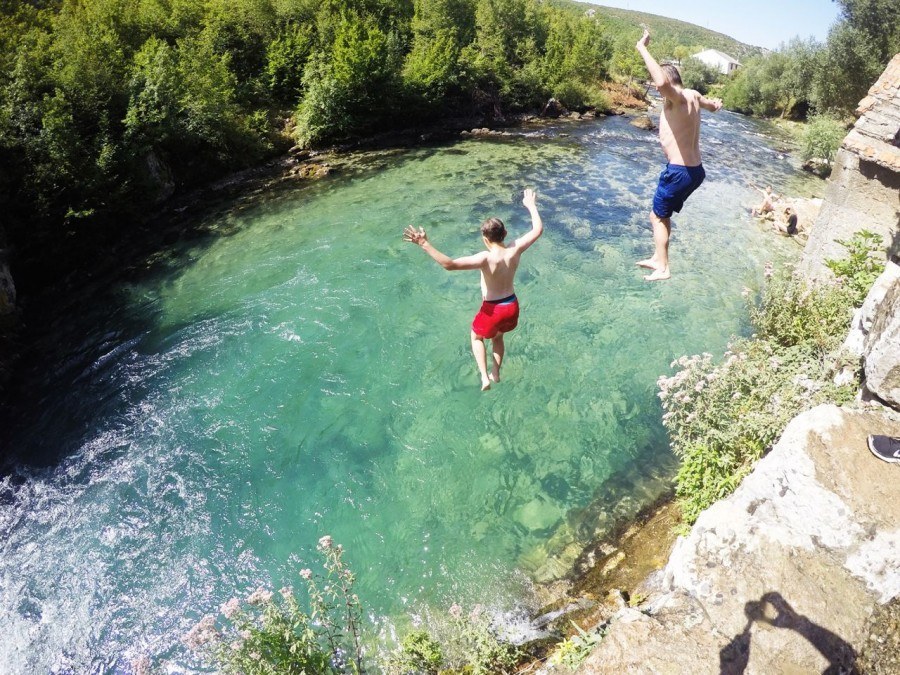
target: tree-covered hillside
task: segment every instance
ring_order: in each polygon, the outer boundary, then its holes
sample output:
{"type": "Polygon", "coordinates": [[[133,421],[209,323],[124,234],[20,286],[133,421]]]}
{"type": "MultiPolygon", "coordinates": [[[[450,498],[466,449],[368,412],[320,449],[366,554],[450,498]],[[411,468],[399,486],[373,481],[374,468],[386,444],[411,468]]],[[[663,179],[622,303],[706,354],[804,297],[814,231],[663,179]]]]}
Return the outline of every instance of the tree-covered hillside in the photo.
{"type": "Polygon", "coordinates": [[[604,24],[614,35],[633,34],[637,25],[646,24],[653,34],[652,42],[654,54],[662,58],[668,57],[679,58],[707,49],[717,49],[740,61],[763,53],[767,50],[740,42],[726,35],[687,22],[643,12],[607,7],[585,2],[573,2],[586,12],[593,10],[601,17],[604,24]]]}

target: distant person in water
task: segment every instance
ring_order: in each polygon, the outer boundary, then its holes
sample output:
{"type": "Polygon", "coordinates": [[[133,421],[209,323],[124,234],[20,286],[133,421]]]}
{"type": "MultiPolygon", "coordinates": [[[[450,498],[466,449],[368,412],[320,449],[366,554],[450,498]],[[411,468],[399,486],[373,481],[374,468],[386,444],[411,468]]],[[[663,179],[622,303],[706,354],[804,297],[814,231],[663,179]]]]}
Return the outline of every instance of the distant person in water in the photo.
{"type": "Polygon", "coordinates": [[[643,278],[649,281],[670,279],[668,248],[671,230],[671,217],[674,212],[680,212],[686,199],[700,186],[705,177],[700,151],[700,108],[713,112],[718,111],[723,103],[718,99],[707,99],[695,90],[684,88],[677,68],[668,64],[660,66],[648,50],[650,32],[645,28],[642,37],[635,46],[643,58],[654,85],[665,99],[659,125],[659,140],[669,162],[660,176],[650,216],[655,248],[654,255],[635,264],[653,270],[643,278]]]}
{"type": "Polygon", "coordinates": [[[751,184],[751,186],[762,194],[762,198],[763,200],[760,205],[751,209],[751,215],[756,216],[763,216],[774,212],[774,203],[779,199],[779,195],[774,193],[771,186],[768,186],[764,189],[763,189],[751,184]]]}
{"type": "Polygon", "coordinates": [[[507,246],[504,242],[507,233],[503,222],[497,218],[488,218],[481,226],[482,241],[487,250],[469,256],[452,259],[439,251],[431,245],[423,228],[406,227],[402,239],[419,246],[440,265],[449,271],[462,270],[479,270],[481,275],[482,304],[471,325],[471,346],[481,379],[481,390],[488,390],[492,382],[500,382],[500,370],[505,351],[504,334],[518,326],[519,306],[513,283],[522,253],[530,247],[543,233],[543,224],[536,205],[536,193],[528,188],[524,192],[523,203],[531,214],[532,229],[507,246]],[[490,374],[487,369],[487,355],[484,339],[491,339],[492,365],[490,374]]]}
{"type": "Polygon", "coordinates": [[[781,220],[773,222],[773,228],[778,232],[787,236],[795,236],[798,232],[798,219],[797,215],[791,207],[786,207],[783,212],[781,220]]]}

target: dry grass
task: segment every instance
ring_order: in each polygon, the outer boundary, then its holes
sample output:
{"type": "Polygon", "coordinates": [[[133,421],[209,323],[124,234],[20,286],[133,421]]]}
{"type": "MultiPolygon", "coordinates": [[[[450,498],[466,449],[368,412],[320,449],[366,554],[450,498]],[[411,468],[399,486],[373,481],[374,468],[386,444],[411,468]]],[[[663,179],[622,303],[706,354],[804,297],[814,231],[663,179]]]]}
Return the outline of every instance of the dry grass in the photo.
{"type": "Polygon", "coordinates": [[[615,112],[620,112],[638,110],[644,111],[648,104],[644,87],[638,84],[632,84],[610,81],[602,84],[601,88],[609,100],[611,109],[615,112]]]}

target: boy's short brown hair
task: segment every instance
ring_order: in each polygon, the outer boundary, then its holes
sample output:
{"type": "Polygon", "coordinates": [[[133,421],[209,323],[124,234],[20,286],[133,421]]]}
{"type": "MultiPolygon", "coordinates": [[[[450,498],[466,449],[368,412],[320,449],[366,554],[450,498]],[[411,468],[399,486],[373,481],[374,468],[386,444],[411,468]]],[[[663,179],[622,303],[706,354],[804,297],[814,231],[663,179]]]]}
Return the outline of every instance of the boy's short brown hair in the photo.
{"type": "Polygon", "coordinates": [[[677,67],[671,64],[663,64],[661,68],[670,83],[674,85],[683,86],[683,85],[680,73],[677,67]]]}
{"type": "Polygon", "coordinates": [[[504,223],[498,218],[493,217],[484,221],[481,226],[481,233],[487,240],[493,243],[499,243],[503,241],[507,233],[504,223]]]}

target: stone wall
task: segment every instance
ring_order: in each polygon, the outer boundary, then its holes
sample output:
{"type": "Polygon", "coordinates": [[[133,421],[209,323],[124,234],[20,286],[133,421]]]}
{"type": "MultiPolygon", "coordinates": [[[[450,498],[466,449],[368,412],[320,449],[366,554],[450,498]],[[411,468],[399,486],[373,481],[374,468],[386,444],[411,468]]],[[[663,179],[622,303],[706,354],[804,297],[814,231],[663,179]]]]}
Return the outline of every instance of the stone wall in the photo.
{"type": "Polygon", "coordinates": [[[897,54],[856,111],[861,116],[843,142],[834,162],[834,167],[825,192],[825,203],[814,224],[800,266],[801,272],[814,279],[829,275],[824,261],[846,257],[846,251],[837,241],[849,239],[856,231],[867,229],[883,236],[888,256],[900,254],[900,54],[897,54]]]}

